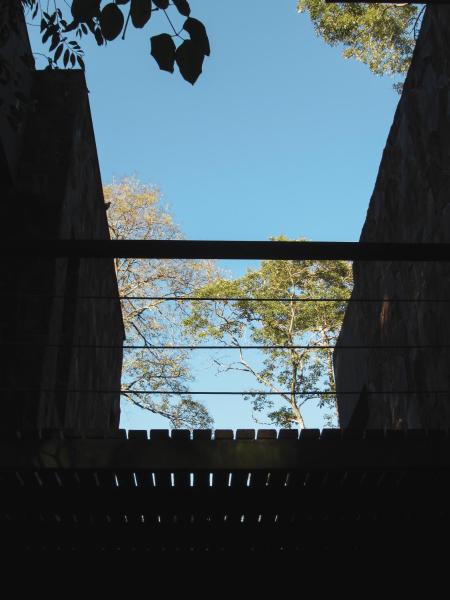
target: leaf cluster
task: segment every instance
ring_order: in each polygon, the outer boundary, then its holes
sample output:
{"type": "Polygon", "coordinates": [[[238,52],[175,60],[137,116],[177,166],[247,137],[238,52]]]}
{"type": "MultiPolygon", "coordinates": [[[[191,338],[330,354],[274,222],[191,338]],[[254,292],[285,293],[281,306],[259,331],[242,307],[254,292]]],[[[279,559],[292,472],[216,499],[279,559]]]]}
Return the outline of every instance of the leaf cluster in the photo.
{"type": "Polygon", "coordinates": [[[409,67],[423,11],[417,4],[404,3],[394,4],[372,3],[328,3],[324,0],[299,0],[297,7],[298,12],[308,12],[317,33],[325,42],[333,46],[344,45],[343,58],[354,58],[366,64],[375,75],[404,75],[409,67]]]}
{"type": "MultiPolygon", "coordinates": [[[[131,402],[168,419],[174,427],[202,428],[211,426],[212,422],[207,410],[201,403],[195,402],[189,394],[189,385],[193,378],[190,366],[190,355],[186,350],[153,348],[152,346],[171,346],[187,343],[182,334],[181,323],[187,315],[185,302],[165,301],[165,297],[177,297],[189,295],[193,290],[210,282],[217,276],[214,263],[207,261],[116,259],[115,264],[120,296],[125,297],[121,303],[126,336],[126,345],[145,346],[142,350],[124,350],[123,391],[131,402]],[[134,394],[133,389],[147,389],[156,392],[163,390],[171,392],[162,396],[154,393],[134,394]]],[[[105,186],[104,191],[111,239],[182,239],[182,233],[174,222],[169,210],[161,201],[161,195],[158,189],[141,183],[134,177],[127,177],[105,186]]]]}
{"type": "Polygon", "coordinates": [[[65,17],[61,9],[54,3],[55,11],[44,10],[40,0],[21,0],[22,4],[29,9],[32,18],[39,16],[43,44],[49,44],[49,54],[48,58],[49,68],[57,68],[61,60],[64,67],[79,67],[84,69],[83,50],[76,39],[70,39],[70,35],[80,39],[87,35],[92,35],[99,46],[107,44],[120,36],[124,39],[129,24],[138,29],[144,28],[150,20],[154,12],[159,11],[164,12],[172,33],[161,33],[150,38],[150,52],[161,70],[173,73],[176,63],[183,78],[194,85],[201,73],[205,56],[210,56],[210,45],[205,27],[201,21],[190,16],[191,11],[188,0],[118,0],[105,3],[101,0],[71,0],[67,3],[70,8],[70,17],[65,17]],[[186,17],[180,28],[176,29],[168,13],[172,6],[180,16],[186,17]],[[183,38],[182,32],[188,36],[183,38]]]}
{"type": "MultiPolygon", "coordinates": [[[[247,396],[256,412],[264,412],[270,422],[282,427],[295,423],[303,427],[301,407],[312,398],[311,393],[324,382],[326,389],[334,389],[331,348],[300,348],[292,346],[334,346],[341,326],[352,284],[351,265],[345,261],[277,261],[262,261],[258,269],[249,270],[244,276],[233,280],[222,278],[196,291],[196,295],[212,300],[192,303],[190,314],[184,321],[185,331],[201,340],[211,340],[235,347],[239,352],[239,359],[232,363],[216,359],[220,371],[242,371],[253,377],[260,387],[247,396]],[[250,344],[263,345],[262,360],[249,359],[243,347],[250,344]],[[287,407],[275,405],[273,397],[263,393],[261,387],[277,393],[287,407]],[[310,298],[334,299],[326,302],[311,302],[310,298]]],[[[319,396],[319,405],[335,404],[332,394],[319,396]]],[[[276,241],[284,241],[285,237],[277,237],[276,241]]]]}

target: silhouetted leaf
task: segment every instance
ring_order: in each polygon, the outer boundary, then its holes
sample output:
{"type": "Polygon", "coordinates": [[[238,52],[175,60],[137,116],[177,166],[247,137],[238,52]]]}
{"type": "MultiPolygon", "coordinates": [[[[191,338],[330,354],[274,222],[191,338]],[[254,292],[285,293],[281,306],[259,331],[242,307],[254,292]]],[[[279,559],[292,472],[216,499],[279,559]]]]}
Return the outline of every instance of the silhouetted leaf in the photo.
{"type": "Polygon", "coordinates": [[[115,39],[121,32],[124,24],[124,18],[123,14],[116,4],[110,3],[103,8],[100,14],[100,24],[103,36],[106,40],[111,41],[115,39]]]}
{"type": "Polygon", "coordinates": [[[151,0],[131,0],[131,10],[130,12],[133,25],[137,28],[143,28],[148,21],[151,17],[151,0]]]}
{"type": "Polygon", "coordinates": [[[174,5],[175,5],[179,13],[184,16],[189,16],[190,14],[190,8],[189,3],[185,0],[172,0],[174,5]]]}
{"type": "Polygon", "coordinates": [[[53,33],[51,44],[49,48],[49,50],[50,52],[54,50],[56,48],[60,41],[60,37],[59,33],[55,33],[54,35],[53,33]]]}
{"type": "Polygon", "coordinates": [[[94,34],[96,41],[99,46],[103,45],[104,41],[101,29],[99,28],[98,28],[94,30],[94,34]]]}
{"type": "Polygon", "coordinates": [[[84,72],[85,69],[85,65],[83,60],[81,56],[77,56],[77,60],[80,67],[84,72]]]}
{"type": "Polygon", "coordinates": [[[151,44],[151,54],[157,62],[160,69],[166,71],[173,73],[174,67],[176,47],[172,37],[168,34],[164,33],[150,38],[151,44]]]}
{"type": "Polygon", "coordinates": [[[154,4],[159,8],[164,10],[168,8],[169,4],[169,0],[153,0],[154,4]]]}
{"type": "Polygon", "coordinates": [[[54,22],[56,18],[56,13],[54,13],[51,15],[48,13],[44,11],[43,10],[43,14],[45,18],[46,18],[49,23],[49,24],[54,23],[54,22]]]}
{"type": "Polygon", "coordinates": [[[188,18],[183,25],[183,29],[188,32],[191,38],[194,43],[202,53],[208,56],[210,55],[210,46],[208,37],[206,31],[205,27],[202,22],[194,18],[188,18]]]}
{"type": "Polygon", "coordinates": [[[202,66],[204,58],[204,54],[200,52],[192,40],[185,40],[176,50],[175,58],[180,71],[183,78],[192,84],[195,83],[202,71],[202,66]]]}
{"type": "Polygon", "coordinates": [[[73,20],[72,22],[65,26],[64,31],[65,32],[69,32],[73,30],[77,29],[78,25],[80,24],[78,20],[73,20]]]}
{"type": "Polygon", "coordinates": [[[53,24],[53,26],[48,27],[42,37],[42,43],[45,44],[50,37],[51,36],[56,32],[56,28],[53,24]]]}
{"type": "Polygon", "coordinates": [[[99,14],[100,10],[100,6],[101,0],[73,0],[71,11],[73,17],[75,21],[82,22],[86,22],[99,14]]]}
{"type": "Polygon", "coordinates": [[[116,3],[119,5],[124,5],[128,3],[129,3],[130,0],[116,0],[116,3]]]}
{"type": "Polygon", "coordinates": [[[68,63],[70,57],[70,53],[68,49],[67,48],[64,54],[63,61],[64,66],[66,67],[68,63]]]}
{"type": "Polygon", "coordinates": [[[70,59],[70,60],[72,67],[75,66],[76,58],[77,57],[73,54],[71,54],[70,59]]]}
{"type": "Polygon", "coordinates": [[[61,55],[64,48],[64,45],[62,44],[60,44],[56,50],[54,56],[54,61],[57,62],[61,55]]]}

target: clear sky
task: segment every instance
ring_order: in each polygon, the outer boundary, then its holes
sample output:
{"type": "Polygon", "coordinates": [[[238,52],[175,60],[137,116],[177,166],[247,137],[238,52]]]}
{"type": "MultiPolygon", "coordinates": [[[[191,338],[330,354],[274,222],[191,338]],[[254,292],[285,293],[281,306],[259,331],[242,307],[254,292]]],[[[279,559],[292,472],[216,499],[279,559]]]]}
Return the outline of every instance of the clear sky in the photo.
{"type": "MultiPolygon", "coordinates": [[[[307,15],[296,13],[296,0],[227,0],[191,0],[192,15],[204,21],[210,38],[212,53],[205,61],[203,73],[193,87],[178,75],[161,72],[150,55],[149,35],[170,30],[162,15],[155,14],[144,30],[130,28],[125,41],[118,39],[102,49],[85,39],[88,88],[103,182],[134,173],[143,181],[160,187],[187,239],[265,239],[274,235],[332,241],[358,240],[385,143],[399,97],[392,89],[392,80],[373,76],[365,65],[342,59],[339,48],[330,48],[316,36],[307,15]]],[[[218,397],[208,402],[218,427],[255,427],[248,407],[239,400],[218,397]]],[[[129,428],[166,427],[166,422],[125,404],[122,411],[122,426],[129,428]]],[[[193,386],[197,389],[223,389],[232,385],[218,382],[204,358],[197,365],[203,374],[193,386]]],[[[321,415],[314,408],[307,414],[308,426],[322,426],[321,415]]],[[[245,265],[226,264],[241,274],[245,265]]],[[[34,39],[38,29],[30,28],[34,39]]]]}

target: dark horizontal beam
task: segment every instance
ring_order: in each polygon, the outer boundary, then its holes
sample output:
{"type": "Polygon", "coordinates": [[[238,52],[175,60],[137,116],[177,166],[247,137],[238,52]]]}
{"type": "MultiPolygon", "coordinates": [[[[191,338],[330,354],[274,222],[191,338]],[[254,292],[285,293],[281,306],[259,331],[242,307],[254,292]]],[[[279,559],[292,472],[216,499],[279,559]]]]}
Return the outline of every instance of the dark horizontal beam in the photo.
{"type": "Polygon", "coordinates": [[[143,240],[3,240],[0,243],[0,255],[12,258],[45,258],[68,257],[176,259],[289,260],[410,261],[450,261],[450,243],[385,243],[262,241],[143,240]]]}
{"type": "Polygon", "coordinates": [[[151,440],[141,439],[123,440],[117,439],[27,440],[0,440],[0,469],[41,468],[64,469],[69,468],[88,469],[143,469],[194,470],[291,469],[375,468],[399,469],[450,468],[450,439],[446,436],[436,438],[360,440],[347,439],[249,440],[151,440]]]}

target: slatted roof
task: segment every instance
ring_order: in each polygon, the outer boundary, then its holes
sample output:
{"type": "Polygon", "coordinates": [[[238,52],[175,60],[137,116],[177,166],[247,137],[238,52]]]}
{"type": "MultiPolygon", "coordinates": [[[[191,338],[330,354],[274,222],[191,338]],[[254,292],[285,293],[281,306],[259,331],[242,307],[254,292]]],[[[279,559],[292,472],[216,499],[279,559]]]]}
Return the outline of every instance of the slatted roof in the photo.
{"type": "Polygon", "coordinates": [[[105,436],[94,432],[79,434],[75,432],[47,431],[4,433],[0,436],[1,510],[1,542],[9,548],[24,550],[134,550],[155,552],[268,551],[299,552],[314,549],[327,550],[357,549],[377,545],[411,549],[449,531],[450,436],[444,431],[376,431],[322,430],[283,431],[265,430],[212,431],[153,430],[120,432],[105,436]]]}

